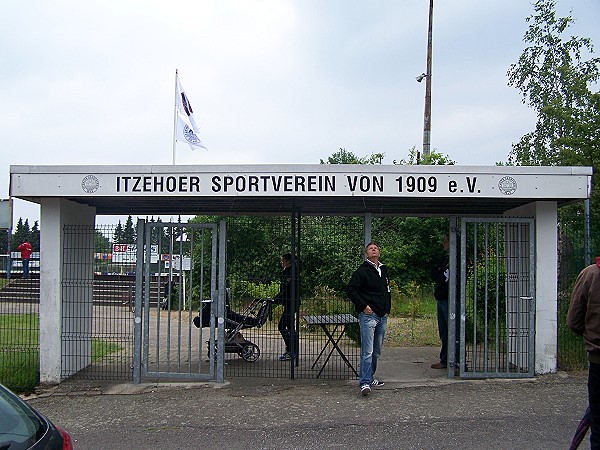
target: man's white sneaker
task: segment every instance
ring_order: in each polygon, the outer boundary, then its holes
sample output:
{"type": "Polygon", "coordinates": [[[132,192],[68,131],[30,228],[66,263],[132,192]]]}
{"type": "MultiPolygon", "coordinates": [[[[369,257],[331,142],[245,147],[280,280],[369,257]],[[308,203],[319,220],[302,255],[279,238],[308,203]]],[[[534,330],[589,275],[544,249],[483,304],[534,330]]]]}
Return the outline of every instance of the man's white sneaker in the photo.
{"type": "Polygon", "coordinates": [[[360,387],[360,388],[362,396],[366,396],[370,394],[371,390],[370,386],[367,384],[365,384],[360,387]]]}

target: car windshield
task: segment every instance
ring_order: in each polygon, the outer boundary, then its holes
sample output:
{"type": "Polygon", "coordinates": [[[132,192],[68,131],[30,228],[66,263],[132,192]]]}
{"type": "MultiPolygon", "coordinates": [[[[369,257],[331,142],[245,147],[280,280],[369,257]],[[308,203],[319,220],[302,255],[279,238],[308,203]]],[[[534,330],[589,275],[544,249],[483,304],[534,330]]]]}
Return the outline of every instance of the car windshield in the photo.
{"type": "Polygon", "coordinates": [[[0,385],[0,450],[8,449],[12,450],[27,449],[37,441],[45,432],[46,426],[34,412],[18,397],[6,390],[0,385]]]}

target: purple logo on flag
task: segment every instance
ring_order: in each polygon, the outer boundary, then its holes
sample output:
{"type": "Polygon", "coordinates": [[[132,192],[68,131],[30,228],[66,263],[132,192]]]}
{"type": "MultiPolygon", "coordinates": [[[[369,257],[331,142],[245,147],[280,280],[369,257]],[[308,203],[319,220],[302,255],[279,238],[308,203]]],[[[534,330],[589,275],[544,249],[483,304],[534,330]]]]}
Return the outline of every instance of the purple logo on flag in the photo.
{"type": "Polygon", "coordinates": [[[201,141],[200,140],[193,131],[187,124],[185,124],[183,130],[184,137],[187,142],[193,145],[201,145],[201,141]]]}
{"type": "Polygon", "coordinates": [[[191,105],[184,92],[181,92],[181,96],[182,102],[183,107],[188,117],[189,116],[193,113],[193,111],[191,105]]]}

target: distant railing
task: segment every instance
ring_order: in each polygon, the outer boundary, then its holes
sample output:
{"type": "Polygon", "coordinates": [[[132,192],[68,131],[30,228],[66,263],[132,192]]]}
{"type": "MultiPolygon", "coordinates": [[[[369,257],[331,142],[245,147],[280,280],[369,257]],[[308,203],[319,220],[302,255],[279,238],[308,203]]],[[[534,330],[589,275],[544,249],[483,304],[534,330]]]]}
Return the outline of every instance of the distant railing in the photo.
{"type": "MultiPolygon", "coordinates": [[[[0,254],[0,275],[2,278],[21,277],[23,273],[23,264],[20,252],[11,252],[10,255],[8,253],[0,254]]],[[[36,276],[39,272],[40,264],[40,252],[33,252],[29,262],[29,269],[30,275],[36,276]]]]}

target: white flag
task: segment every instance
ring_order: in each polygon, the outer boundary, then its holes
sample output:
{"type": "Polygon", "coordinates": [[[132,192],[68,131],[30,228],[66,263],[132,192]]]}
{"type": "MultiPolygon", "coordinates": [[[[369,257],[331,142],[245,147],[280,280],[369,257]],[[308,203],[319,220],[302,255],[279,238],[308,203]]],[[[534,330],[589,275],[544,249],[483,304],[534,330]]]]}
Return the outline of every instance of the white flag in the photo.
{"type": "Polygon", "coordinates": [[[179,114],[177,116],[177,130],[176,139],[180,142],[184,142],[188,144],[192,150],[200,148],[207,149],[189,125],[183,121],[179,114]]]}
{"type": "Polygon", "coordinates": [[[193,110],[191,104],[188,99],[180,82],[178,74],[176,75],[177,99],[177,109],[178,113],[187,118],[194,132],[198,134],[199,130],[193,115],[193,110]]]}

